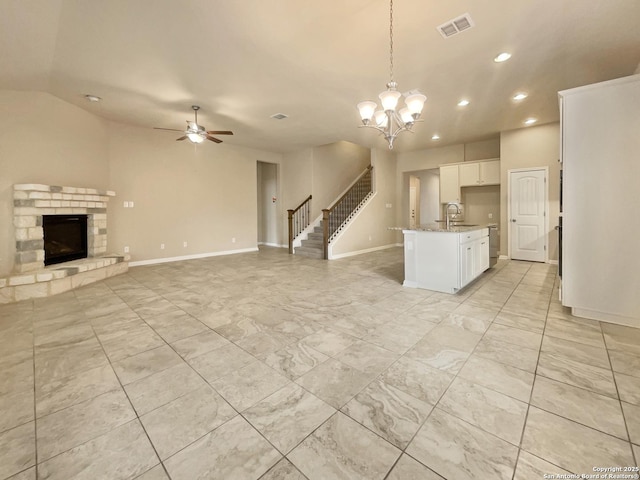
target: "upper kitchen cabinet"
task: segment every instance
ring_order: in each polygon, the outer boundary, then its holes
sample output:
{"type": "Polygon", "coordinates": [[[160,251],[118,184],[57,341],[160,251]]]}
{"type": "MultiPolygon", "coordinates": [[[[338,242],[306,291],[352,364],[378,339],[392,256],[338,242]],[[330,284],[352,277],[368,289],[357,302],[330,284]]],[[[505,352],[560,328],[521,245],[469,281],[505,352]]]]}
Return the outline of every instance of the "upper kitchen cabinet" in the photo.
{"type": "Polygon", "coordinates": [[[640,327],[640,247],[640,222],[638,218],[640,199],[638,192],[640,171],[640,74],[559,92],[561,119],[561,155],[563,172],[562,269],[562,304],[571,308],[574,315],[599,320],[640,327]]]}
{"type": "Polygon", "coordinates": [[[454,202],[459,203],[461,198],[460,192],[459,175],[459,167],[458,163],[453,165],[445,165],[439,167],[440,173],[440,203],[445,203],[454,202]]]}
{"type": "Polygon", "coordinates": [[[461,202],[461,187],[500,185],[500,163],[499,159],[493,159],[484,161],[457,163],[440,166],[440,203],[461,202]]]}
{"type": "Polygon", "coordinates": [[[466,162],[459,165],[459,187],[472,186],[500,185],[500,160],[488,160],[490,161],[472,162],[466,162]]]}

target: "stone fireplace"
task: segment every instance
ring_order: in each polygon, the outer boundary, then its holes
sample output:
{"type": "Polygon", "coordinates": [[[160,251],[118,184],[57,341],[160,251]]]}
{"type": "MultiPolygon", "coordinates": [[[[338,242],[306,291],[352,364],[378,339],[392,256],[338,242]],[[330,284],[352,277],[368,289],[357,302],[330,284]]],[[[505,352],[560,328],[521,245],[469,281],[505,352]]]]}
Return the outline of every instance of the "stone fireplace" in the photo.
{"type": "Polygon", "coordinates": [[[115,196],[115,192],[107,191],[103,192],[90,188],[36,184],[16,184],[14,188],[14,222],[16,249],[14,268],[15,274],[6,278],[0,278],[0,304],[27,299],[53,295],[127,271],[129,266],[124,256],[107,254],[107,204],[110,198],[115,196]],[[43,223],[43,217],[52,218],[59,217],[83,217],[86,221],[86,258],[45,266],[45,241],[43,223]]]}
{"type": "Polygon", "coordinates": [[[107,248],[107,205],[109,198],[115,196],[113,191],[100,192],[96,189],[61,186],[53,186],[37,184],[19,184],[14,186],[14,222],[16,241],[15,271],[22,273],[44,268],[44,233],[42,221],[44,215],[87,215],[87,257],[91,258],[106,254],[107,248]]]}

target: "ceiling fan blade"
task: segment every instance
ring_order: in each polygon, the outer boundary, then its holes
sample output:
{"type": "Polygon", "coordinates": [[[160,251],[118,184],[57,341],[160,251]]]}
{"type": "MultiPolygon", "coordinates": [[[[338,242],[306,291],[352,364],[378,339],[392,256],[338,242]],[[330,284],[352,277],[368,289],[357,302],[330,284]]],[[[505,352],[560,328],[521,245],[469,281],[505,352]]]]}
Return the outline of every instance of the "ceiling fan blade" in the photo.
{"type": "Polygon", "coordinates": [[[231,131],[208,131],[205,133],[210,134],[227,135],[233,135],[233,132],[231,131]]]}
{"type": "Polygon", "coordinates": [[[187,139],[187,138],[186,134],[185,136],[180,137],[175,140],[177,141],[181,141],[187,139]]]}
{"type": "Polygon", "coordinates": [[[173,131],[180,132],[184,132],[183,130],[173,129],[164,128],[158,127],[154,127],[154,129],[162,130],[173,131]]]}
{"type": "Polygon", "coordinates": [[[208,140],[212,141],[216,143],[222,143],[222,140],[216,138],[208,135],[206,136],[207,140],[208,140]]]}

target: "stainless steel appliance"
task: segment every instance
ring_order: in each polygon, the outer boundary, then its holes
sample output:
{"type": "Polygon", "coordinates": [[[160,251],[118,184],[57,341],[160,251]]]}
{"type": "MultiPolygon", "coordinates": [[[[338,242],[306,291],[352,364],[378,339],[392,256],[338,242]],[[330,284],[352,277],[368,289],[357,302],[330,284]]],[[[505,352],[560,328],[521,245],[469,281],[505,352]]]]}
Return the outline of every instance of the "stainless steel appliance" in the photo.
{"type": "Polygon", "coordinates": [[[497,224],[489,225],[489,246],[490,268],[496,265],[498,258],[499,233],[497,224]]]}

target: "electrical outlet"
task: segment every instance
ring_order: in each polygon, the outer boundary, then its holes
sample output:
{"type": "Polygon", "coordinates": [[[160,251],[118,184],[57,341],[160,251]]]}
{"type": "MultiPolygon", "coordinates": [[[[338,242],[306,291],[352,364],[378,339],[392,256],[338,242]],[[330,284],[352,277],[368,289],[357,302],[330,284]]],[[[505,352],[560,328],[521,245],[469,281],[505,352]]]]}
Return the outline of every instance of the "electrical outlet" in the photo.
{"type": "Polygon", "coordinates": [[[124,208],[129,208],[129,203],[128,201],[124,201],[123,204],[124,208]]]}
{"type": "Polygon", "coordinates": [[[369,240],[370,242],[372,240],[372,236],[370,234],[368,238],[369,240]]]}
{"type": "Polygon", "coordinates": [[[386,203],[386,208],[390,208],[388,209],[392,208],[392,204],[390,203],[386,203]]]}
{"type": "Polygon", "coordinates": [[[232,243],[235,243],[236,242],[236,238],[234,237],[231,239],[232,243]]]}
{"type": "Polygon", "coordinates": [[[493,214],[491,213],[489,213],[488,216],[489,219],[492,219],[493,218],[493,214]]]}
{"type": "Polygon", "coordinates": [[[129,253],[129,246],[124,246],[124,253],[129,253]]]}
{"type": "Polygon", "coordinates": [[[183,247],[187,247],[188,244],[187,241],[184,241],[183,243],[183,247]]]}
{"type": "Polygon", "coordinates": [[[165,245],[163,242],[161,245],[160,243],[160,248],[161,250],[165,249],[165,245]]]}
{"type": "Polygon", "coordinates": [[[134,207],[134,203],[133,201],[129,201],[129,208],[133,208],[134,207]]]}

